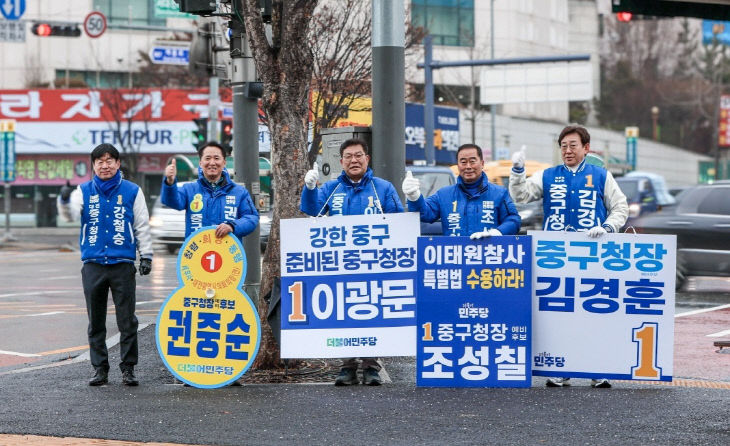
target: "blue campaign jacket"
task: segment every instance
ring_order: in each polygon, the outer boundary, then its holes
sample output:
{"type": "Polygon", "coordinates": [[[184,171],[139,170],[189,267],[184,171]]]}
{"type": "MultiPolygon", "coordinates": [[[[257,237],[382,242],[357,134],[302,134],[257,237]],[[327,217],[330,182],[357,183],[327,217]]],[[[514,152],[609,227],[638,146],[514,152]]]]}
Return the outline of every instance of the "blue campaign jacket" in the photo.
{"type": "Polygon", "coordinates": [[[134,205],[139,189],[137,185],[129,181],[121,179],[118,185],[105,197],[92,180],[80,185],[83,198],[83,204],[81,210],[81,218],[80,245],[82,261],[103,264],[112,264],[124,262],[134,262],[136,258],[137,246],[134,229],[134,205]]]}
{"type": "Polygon", "coordinates": [[[168,185],[163,176],[161,195],[162,203],[173,209],[186,210],[186,237],[196,230],[204,226],[217,225],[224,222],[230,224],[233,228],[233,234],[240,239],[252,232],[258,226],[259,216],[247,190],[243,187],[234,183],[225,168],[222,173],[225,180],[225,185],[213,190],[205,179],[201,169],[199,167],[198,180],[178,187],[177,182],[172,185],[168,185]]]}
{"type": "Polygon", "coordinates": [[[359,183],[353,184],[343,171],[337,179],[328,181],[320,187],[310,190],[305,185],[302,191],[300,205],[300,211],[312,216],[325,215],[356,215],[381,213],[377,203],[382,207],[382,213],[394,213],[403,212],[404,209],[395,189],[391,183],[383,179],[373,176],[372,171],[369,167],[365,174],[359,183]]]}
{"type": "Polygon", "coordinates": [[[604,186],[606,181],[607,171],[603,168],[594,165],[588,164],[584,160],[574,174],[566,166],[560,165],[549,168],[545,170],[542,177],[543,187],[543,208],[544,212],[543,229],[550,231],[564,231],[568,225],[574,230],[584,231],[596,226],[602,226],[606,219],[607,212],[604,202],[604,186]]]}
{"type": "Polygon", "coordinates": [[[416,202],[407,201],[409,211],[420,212],[421,221],[429,223],[441,219],[444,235],[457,236],[468,236],[474,233],[488,229],[496,228],[504,235],[513,235],[519,232],[521,219],[515,206],[510,197],[506,188],[488,182],[486,174],[482,173],[478,194],[473,196],[469,195],[465,188],[462,178],[458,177],[456,184],[441,188],[435,194],[425,199],[421,196],[416,202]]]}

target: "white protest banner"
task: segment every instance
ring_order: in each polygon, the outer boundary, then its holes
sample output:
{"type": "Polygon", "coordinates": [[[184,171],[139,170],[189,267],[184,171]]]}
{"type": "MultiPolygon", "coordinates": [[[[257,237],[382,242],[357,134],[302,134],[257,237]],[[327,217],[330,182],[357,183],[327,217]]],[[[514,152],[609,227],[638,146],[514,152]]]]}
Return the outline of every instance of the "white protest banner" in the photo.
{"type": "Polygon", "coordinates": [[[420,234],[419,215],[414,213],[403,213],[281,220],[281,358],[313,358],[411,356],[416,352],[415,285],[417,258],[416,253],[417,239],[420,234]]]}

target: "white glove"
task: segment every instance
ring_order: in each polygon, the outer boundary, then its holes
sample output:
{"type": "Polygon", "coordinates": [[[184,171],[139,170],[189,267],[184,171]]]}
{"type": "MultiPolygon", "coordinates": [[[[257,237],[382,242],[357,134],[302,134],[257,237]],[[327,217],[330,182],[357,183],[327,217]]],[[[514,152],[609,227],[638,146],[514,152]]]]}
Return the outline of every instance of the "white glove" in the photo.
{"type": "Polygon", "coordinates": [[[523,145],[520,150],[520,151],[515,152],[512,156],[512,160],[513,166],[515,169],[520,169],[524,168],[525,162],[525,145],[523,145]]]}
{"type": "Polygon", "coordinates": [[[316,162],[314,162],[312,169],[308,171],[305,175],[304,180],[307,189],[311,190],[315,189],[317,184],[319,180],[319,175],[318,166],[316,162]]]}
{"type": "Polygon", "coordinates": [[[601,226],[595,226],[588,231],[588,236],[593,238],[597,238],[602,236],[606,234],[608,232],[601,226]]]}
{"type": "Polygon", "coordinates": [[[402,184],[402,190],[408,201],[417,201],[421,195],[420,188],[420,180],[413,177],[412,173],[410,170],[406,172],[406,176],[402,184]]]}
{"type": "Polygon", "coordinates": [[[476,240],[493,236],[501,236],[502,234],[499,230],[495,228],[490,229],[478,232],[471,234],[470,239],[472,240],[476,240]]]}

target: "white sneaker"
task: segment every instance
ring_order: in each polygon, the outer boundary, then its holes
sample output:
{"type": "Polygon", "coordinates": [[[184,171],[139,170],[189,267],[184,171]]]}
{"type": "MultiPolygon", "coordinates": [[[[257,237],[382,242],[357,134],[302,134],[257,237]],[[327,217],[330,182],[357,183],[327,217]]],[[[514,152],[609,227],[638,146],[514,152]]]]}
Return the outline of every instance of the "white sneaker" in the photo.
{"type": "Polygon", "coordinates": [[[570,386],[570,378],[562,378],[558,377],[556,378],[548,378],[546,382],[546,386],[551,387],[559,387],[570,386]]]}
{"type": "Polygon", "coordinates": [[[610,382],[606,379],[592,379],[592,381],[591,386],[597,388],[611,388],[611,386],[610,382]]]}

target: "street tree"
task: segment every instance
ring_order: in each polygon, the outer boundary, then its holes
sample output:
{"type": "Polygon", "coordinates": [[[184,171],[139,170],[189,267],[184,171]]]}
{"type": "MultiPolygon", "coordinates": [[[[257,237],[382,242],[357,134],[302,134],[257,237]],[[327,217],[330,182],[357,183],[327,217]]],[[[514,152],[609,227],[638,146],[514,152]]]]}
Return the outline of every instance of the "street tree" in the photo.
{"type": "Polygon", "coordinates": [[[613,19],[607,20],[605,45],[602,51],[601,74],[601,98],[596,103],[599,122],[606,127],[622,130],[626,126],[639,125],[641,135],[649,136],[653,134],[652,107],[658,107],[657,130],[661,141],[701,153],[712,153],[716,145],[717,108],[720,95],[725,91],[730,79],[730,55],[726,46],[716,41],[704,45],[700,44],[699,34],[686,19],[650,19],[621,23],[613,19]]]}
{"type": "MultiPolygon", "coordinates": [[[[271,291],[275,278],[280,277],[280,245],[279,228],[281,219],[301,217],[299,210],[299,199],[304,174],[309,167],[307,157],[308,103],[313,66],[312,51],[305,43],[317,0],[272,0],[271,41],[269,41],[259,7],[259,0],[244,0],[242,14],[246,35],[252,50],[257,71],[263,83],[262,107],[266,113],[271,137],[271,158],[273,178],[276,190],[271,231],[263,262],[260,295],[264,296],[271,291]]],[[[260,350],[253,366],[259,368],[270,368],[280,364],[279,352],[269,325],[263,324],[260,350]]],[[[259,298],[258,309],[260,315],[268,314],[268,301],[259,298]]]]}
{"type": "MultiPolygon", "coordinates": [[[[371,111],[371,107],[357,109],[355,105],[359,98],[371,96],[372,52],[372,0],[342,0],[323,2],[315,9],[308,35],[308,42],[312,52],[312,99],[310,105],[310,111],[312,118],[312,141],[309,153],[309,163],[314,162],[321,146],[321,129],[333,127],[342,121],[347,121],[348,113],[354,111],[371,111]]],[[[426,34],[423,28],[413,26],[409,20],[406,24],[404,49],[406,58],[414,57],[421,52],[418,45],[426,34]]]]}

